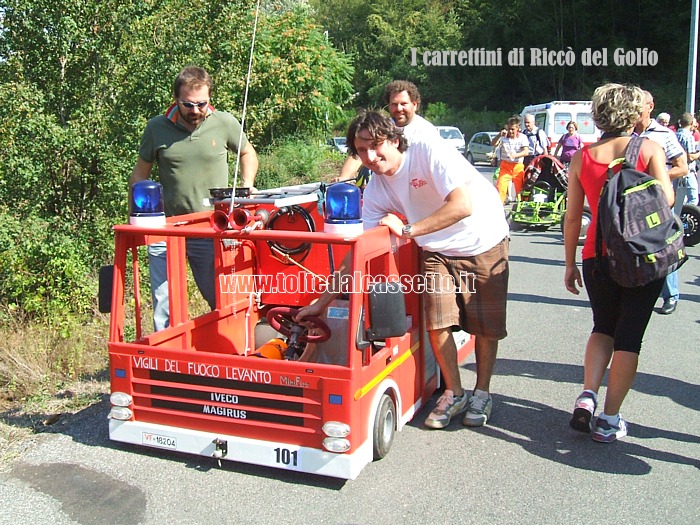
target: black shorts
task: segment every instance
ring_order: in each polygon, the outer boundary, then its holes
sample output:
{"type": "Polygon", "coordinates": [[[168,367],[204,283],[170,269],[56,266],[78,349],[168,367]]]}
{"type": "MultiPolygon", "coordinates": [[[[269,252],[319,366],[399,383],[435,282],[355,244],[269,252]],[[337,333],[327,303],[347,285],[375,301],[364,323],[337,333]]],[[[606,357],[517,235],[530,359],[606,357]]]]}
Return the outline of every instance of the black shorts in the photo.
{"type": "Polygon", "coordinates": [[[608,261],[605,257],[601,259],[600,272],[594,272],[595,266],[595,258],[584,259],[582,266],[585,285],[593,311],[594,326],[592,332],[607,335],[614,339],[614,350],[628,351],[639,354],[641,349],[642,340],[656,302],[661,292],[665,279],[656,280],[644,286],[629,288],[622,287],[610,278],[608,271],[608,261]]]}

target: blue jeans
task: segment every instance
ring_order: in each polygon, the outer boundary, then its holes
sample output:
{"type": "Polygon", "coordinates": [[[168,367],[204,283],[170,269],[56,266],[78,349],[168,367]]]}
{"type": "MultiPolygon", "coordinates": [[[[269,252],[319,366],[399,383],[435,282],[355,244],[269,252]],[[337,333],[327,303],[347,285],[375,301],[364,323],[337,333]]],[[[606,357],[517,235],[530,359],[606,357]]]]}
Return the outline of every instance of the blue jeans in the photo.
{"type": "Polygon", "coordinates": [[[698,205],[699,200],[698,189],[698,182],[697,175],[696,171],[690,171],[686,177],[686,198],[685,200],[687,204],[698,205]]]}
{"type": "MultiPolygon", "coordinates": [[[[678,277],[677,270],[667,275],[664,285],[661,292],[661,298],[665,301],[672,298],[678,301],[679,297],[678,277]]],[[[674,212],[676,215],[680,215],[687,192],[687,181],[686,176],[673,181],[674,190],[676,191],[676,200],[674,206],[674,212]]]]}
{"type": "Polygon", "coordinates": [[[678,277],[677,270],[667,275],[665,279],[664,285],[661,292],[661,298],[665,301],[671,298],[678,300],[679,298],[678,277]]]}
{"type": "MultiPolygon", "coordinates": [[[[169,302],[167,276],[166,242],[160,242],[148,246],[149,267],[154,310],[153,314],[154,330],[159,331],[169,326],[169,302]]],[[[186,255],[197,286],[212,310],[216,307],[213,239],[195,238],[186,240],[186,255]]]]}

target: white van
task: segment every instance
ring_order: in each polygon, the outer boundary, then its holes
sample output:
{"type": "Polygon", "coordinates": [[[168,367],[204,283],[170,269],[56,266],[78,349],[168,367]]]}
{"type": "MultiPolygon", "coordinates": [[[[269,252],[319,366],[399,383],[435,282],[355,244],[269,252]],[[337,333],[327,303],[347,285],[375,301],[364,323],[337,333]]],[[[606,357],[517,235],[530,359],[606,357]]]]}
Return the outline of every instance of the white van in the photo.
{"type": "Polygon", "coordinates": [[[534,114],[537,127],[544,130],[549,138],[552,146],[551,152],[553,153],[560,139],[567,131],[567,124],[571,121],[576,122],[579,134],[585,144],[595,143],[600,138],[600,131],[596,128],[592,118],[592,106],[590,101],[553,101],[551,102],[525,106],[522,111],[521,116],[524,120],[525,115],[534,114]]]}
{"type": "Polygon", "coordinates": [[[436,126],[442,138],[455,147],[461,154],[465,154],[465,141],[463,133],[459,129],[455,127],[449,126],[436,126]]]}

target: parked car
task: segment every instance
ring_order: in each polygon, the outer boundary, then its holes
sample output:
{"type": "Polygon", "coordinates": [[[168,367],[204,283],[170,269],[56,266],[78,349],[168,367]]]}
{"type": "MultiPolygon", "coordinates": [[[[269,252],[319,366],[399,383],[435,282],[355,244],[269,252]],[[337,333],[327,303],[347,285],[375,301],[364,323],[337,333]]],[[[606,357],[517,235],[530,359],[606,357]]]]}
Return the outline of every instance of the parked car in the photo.
{"type": "Polygon", "coordinates": [[[346,137],[334,137],[328,140],[328,145],[339,152],[345,154],[347,153],[346,137]]]}
{"type": "Polygon", "coordinates": [[[446,140],[458,149],[461,154],[464,154],[465,150],[465,142],[464,137],[462,133],[458,128],[450,126],[436,126],[442,138],[446,140]]]}
{"type": "Polygon", "coordinates": [[[476,132],[471,138],[466,149],[466,155],[467,159],[470,163],[475,164],[478,162],[491,163],[491,156],[495,148],[491,144],[492,139],[500,133],[494,131],[492,132],[476,132]]]}

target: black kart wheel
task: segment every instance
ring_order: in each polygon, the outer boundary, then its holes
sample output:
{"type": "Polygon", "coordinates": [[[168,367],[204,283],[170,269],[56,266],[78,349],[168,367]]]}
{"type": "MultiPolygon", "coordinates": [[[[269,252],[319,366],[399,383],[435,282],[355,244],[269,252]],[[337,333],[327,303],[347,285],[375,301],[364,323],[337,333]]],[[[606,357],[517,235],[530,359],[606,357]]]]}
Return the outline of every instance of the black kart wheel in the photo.
{"type": "Polygon", "coordinates": [[[682,207],[680,218],[684,228],[684,242],[686,246],[694,246],[700,242],[700,207],[695,205],[687,204],[682,207]]]}
{"type": "Polygon", "coordinates": [[[396,429],[396,409],[392,398],[386,393],[384,393],[378,405],[373,427],[373,454],[374,460],[381,459],[387,455],[392,445],[396,429]]]}
{"type": "MultiPolygon", "coordinates": [[[[592,214],[589,206],[584,205],[582,212],[581,228],[578,239],[577,245],[582,246],[585,242],[586,237],[588,229],[592,226],[592,214]]],[[[563,234],[564,230],[565,218],[566,212],[564,212],[561,219],[560,226],[563,234]]]]}
{"type": "Polygon", "coordinates": [[[580,231],[578,244],[583,245],[585,241],[588,230],[592,223],[592,212],[588,206],[584,206],[582,216],[581,231],[580,231]]]}
{"type": "Polygon", "coordinates": [[[517,202],[510,207],[505,209],[506,217],[509,227],[510,231],[514,232],[521,231],[526,228],[522,224],[513,220],[513,216],[516,210],[517,206],[517,202]]]}

